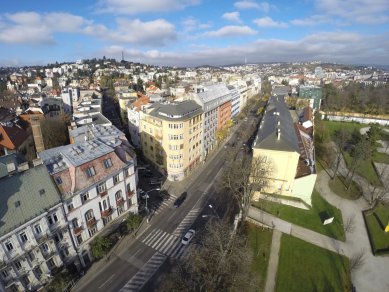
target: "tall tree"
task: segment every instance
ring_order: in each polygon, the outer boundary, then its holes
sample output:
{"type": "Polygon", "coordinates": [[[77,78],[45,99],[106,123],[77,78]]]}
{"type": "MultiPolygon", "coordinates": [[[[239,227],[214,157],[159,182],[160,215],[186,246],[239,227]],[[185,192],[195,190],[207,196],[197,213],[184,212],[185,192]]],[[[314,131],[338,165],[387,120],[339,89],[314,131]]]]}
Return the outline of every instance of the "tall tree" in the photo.
{"type": "Polygon", "coordinates": [[[341,160],[343,156],[343,151],[345,147],[351,136],[349,132],[349,131],[344,128],[341,128],[335,132],[334,141],[337,149],[335,170],[332,177],[330,178],[334,179],[337,175],[341,160]]]}
{"type": "Polygon", "coordinates": [[[352,158],[351,165],[345,181],[349,181],[346,184],[346,189],[349,189],[351,185],[356,170],[361,164],[364,160],[370,159],[371,155],[371,148],[370,143],[364,136],[354,147],[351,152],[352,158]]]}
{"type": "Polygon", "coordinates": [[[241,213],[241,219],[243,220],[246,218],[251,202],[253,196],[256,191],[260,191],[266,188],[269,183],[269,178],[272,172],[272,164],[263,157],[256,157],[252,158],[245,155],[243,157],[235,158],[230,154],[231,158],[226,160],[229,161],[224,170],[222,184],[232,195],[237,202],[241,213]]]}

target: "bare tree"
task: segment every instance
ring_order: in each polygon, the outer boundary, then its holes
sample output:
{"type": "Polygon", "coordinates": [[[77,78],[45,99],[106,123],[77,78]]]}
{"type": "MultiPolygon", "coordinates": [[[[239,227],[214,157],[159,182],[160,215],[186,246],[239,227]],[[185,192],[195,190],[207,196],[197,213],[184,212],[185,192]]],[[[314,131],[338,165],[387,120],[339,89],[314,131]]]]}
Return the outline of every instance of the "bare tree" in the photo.
{"type": "Polygon", "coordinates": [[[369,159],[370,159],[371,155],[371,149],[370,142],[366,139],[362,138],[354,147],[352,151],[352,155],[353,157],[349,171],[346,178],[346,189],[348,190],[350,187],[356,170],[361,164],[364,160],[369,159]]]}
{"type": "Polygon", "coordinates": [[[343,155],[343,151],[346,146],[347,143],[351,136],[349,132],[346,129],[342,128],[338,130],[335,133],[334,141],[337,149],[336,159],[336,163],[333,175],[330,179],[334,179],[337,175],[341,160],[343,155]]]}
{"type": "Polygon", "coordinates": [[[208,222],[204,235],[200,239],[201,248],[194,249],[190,249],[189,257],[182,262],[178,262],[172,272],[168,274],[162,280],[158,291],[254,291],[256,281],[252,274],[251,267],[252,256],[251,251],[247,244],[247,237],[243,234],[234,235],[230,226],[226,222],[219,220],[212,220],[208,222]]]}
{"type": "Polygon", "coordinates": [[[260,191],[266,188],[269,183],[269,178],[272,172],[272,164],[263,157],[256,157],[252,158],[244,155],[243,157],[228,159],[229,163],[225,168],[223,177],[222,184],[232,195],[238,203],[241,214],[242,221],[246,218],[253,195],[256,191],[260,191]]]}
{"type": "Polygon", "coordinates": [[[353,255],[350,259],[350,271],[358,270],[359,269],[363,266],[365,259],[365,252],[362,248],[362,250],[356,254],[353,255]]]}
{"type": "Polygon", "coordinates": [[[353,233],[355,229],[355,215],[350,215],[352,216],[347,217],[346,221],[344,225],[344,229],[346,233],[353,233]]]}

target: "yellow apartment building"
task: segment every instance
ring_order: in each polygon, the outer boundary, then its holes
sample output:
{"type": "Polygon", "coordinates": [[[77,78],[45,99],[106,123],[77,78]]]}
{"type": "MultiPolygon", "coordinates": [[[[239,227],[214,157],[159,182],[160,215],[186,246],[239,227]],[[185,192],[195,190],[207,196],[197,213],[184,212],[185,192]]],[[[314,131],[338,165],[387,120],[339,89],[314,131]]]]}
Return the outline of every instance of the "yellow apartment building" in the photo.
{"type": "Polygon", "coordinates": [[[203,145],[202,136],[203,110],[194,100],[188,100],[177,103],[156,103],[141,112],[140,123],[140,127],[141,149],[146,159],[152,163],[161,171],[166,175],[168,180],[173,181],[179,181],[183,179],[203,161],[202,150],[203,145]]]}
{"type": "Polygon", "coordinates": [[[306,203],[311,204],[311,196],[316,178],[316,173],[314,165],[313,144],[311,137],[298,124],[293,121],[290,113],[284,101],[284,98],[280,96],[272,96],[269,100],[259,127],[256,139],[253,146],[253,158],[260,157],[271,165],[271,172],[267,188],[260,192],[289,196],[293,196],[304,200],[306,203]]]}

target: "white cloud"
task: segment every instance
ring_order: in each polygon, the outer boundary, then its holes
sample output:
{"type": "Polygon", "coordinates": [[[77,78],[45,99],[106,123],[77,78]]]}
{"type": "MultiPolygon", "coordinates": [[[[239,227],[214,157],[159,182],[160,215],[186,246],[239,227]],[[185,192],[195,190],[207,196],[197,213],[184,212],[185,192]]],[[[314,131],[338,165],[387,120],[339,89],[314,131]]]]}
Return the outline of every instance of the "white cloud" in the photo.
{"type": "Polygon", "coordinates": [[[72,33],[81,32],[83,26],[87,25],[89,22],[82,17],[66,13],[49,13],[41,14],[34,12],[20,12],[12,14],[6,14],[3,16],[2,29],[0,33],[0,42],[7,43],[21,43],[42,44],[55,43],[53,35],[56,32],[67,32],[72,33]]]}
{"type": "Polygon", "coordinates": [[[202,23],[197,19],[191,16],[190,16],[181,21],[181,23],[183,27],[183,31],[185,32],[189,32],[197,30],[201,30],[208,29],[212,26],[211,25],[210,23],[202,23]]]}
{"type": "Polygon", "coordinates": [[[301,19],[295,19],[291,21],[292,24],[302,26],[311,26],[324,23],[332,23],[341,24],[350,23],[373,24],[381,24],[389,22],[389,1],[385,0],[357,0],[359,1],[351,0],[316,0],[315,5],[315,9],[317,13],[309,17],[301,19]]]}
{"type": "Polygon", "coordinates": [[[272,6],[267,2],[257,2],[249,0],[244,0],[242,1],[238,1],[234,3],[234,6],[238,9],[257,9],[265,12],[269,12],[269,11],[272,6]]]}
{"type": "Polygon", "coordinates": [[[169,22],[163,19],[159,19],[143,22],[138,19],[133,19],[117,18],[115,28],[108,28],[104,25],[87,20],[80,16],[64,13],[58,13],[56,12],[41,14],[34,12],[21,12],[19,13],[3,15],[2,28],[0,32],[0,42],[5,43],[45,44],[51,44],[55,43],[54,35],[57,33],[62,33],[83,34],[109,41],[113,41],[119,43],[129,43],[142,46],[159,46],[164,45],[169,41],[174,41],[176,38],[175,26],[169,22]]]}
{"type": "Polygon", "coordinates": [[[222,17],[223,19],[233,22],[241,23],[240,14],[239,12],[227,12],[222,15],[222,17]]]}
{"type": "Polygon", "coordinates": [[[301,39],[292,41],[288,41],[277,39],[260,39],[254,42],[239,45],[220,48],[193,48],[193,51],[182,52],[146,51],[127,49],[124,47],[110,47],[105,49],[102,54],[118,58],[120,57],[123,50],[127,59],[162,65],[193,66],[206,64],[215,65],[223,65],[237,63],[243,63],[246,56],[249,62],[276,62],[283,61],[287,62],[319,60],[327,62],[354,63],[386,64],[389,59],[389,34],[374,36],[368,36],[356,33],[339,31],[337,32],[325,32],[309,35],[301,39]]]}
{"type": "Polygon", "coordinates": [[[270,17],[261,17],[263,18],[259,18],[252,21],[259,26],[266,27],[284,28],[287,28],[288,26],[288,24],[284,22],[281,22],[275,21],[270,17]]]}
{"type": "Polygon", "coordinates": [[[182,9],[188,6],[199,4],[202,0],[159,0],[155,1],[141,0],[100,0],[96,7],[96,11],[102,13],[128,14],[132,15],[140,13],[153,12],[162,12],[182,9]]]}
{"type": "Polygon", "coordinates": [[[289,22],[292,24],[298,26],[312,26],[317,25],[323,23],[332,22],[333,20],[329,17],[325,15],[313,15],[311,16],[306,18],[300,19],[294,19],[289,22]]]}
{"type": "Polygon", "coordinates": [[[257,33],[258,32],[253,29],[247,26],[226,26],[214,31],[208,31],[203,34],[204,36],[213,37],[229,37],[234,36],[253,35],[257,33]]]}
{"type": "Polygon", "coordinates": [[[158,19],[151,21],[143,22],[138,19],[131,20],[123,18],[119,18],[117,21],[117,28],[113,30],[109,30],[107,29],[105,34],[101,36],[102,38],[117,42],[124,43],[129,43],[141,45],[147,45],[152,46],[165,45],[168,41],[172,41],[176,39],[175,29],[174,25],[167,21],[163,19],[158,19]]]}

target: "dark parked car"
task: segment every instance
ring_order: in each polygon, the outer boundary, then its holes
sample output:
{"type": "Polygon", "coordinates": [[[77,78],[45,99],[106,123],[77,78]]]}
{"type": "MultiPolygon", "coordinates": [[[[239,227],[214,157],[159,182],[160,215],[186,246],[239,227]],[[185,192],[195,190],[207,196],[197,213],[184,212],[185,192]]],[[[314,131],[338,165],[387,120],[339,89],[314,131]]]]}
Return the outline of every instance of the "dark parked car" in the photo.
{"type": "Polygon", "coordinates": [[[178,197],[174,203],[174,207],[177,208],[184,202],[187,196],[187,192],[183,192],[180,196],[181,197],[178,197]]]}
{"type": "Polygon", "coordinates": [[[170,194],[165,190],[161,190],[158,196],[162,201],[168,200],[170,198],[170,194]]]}

